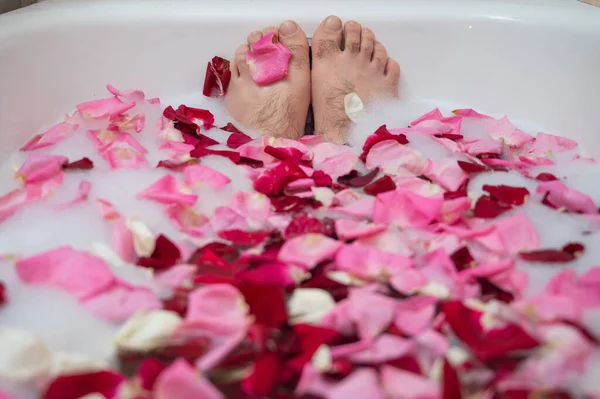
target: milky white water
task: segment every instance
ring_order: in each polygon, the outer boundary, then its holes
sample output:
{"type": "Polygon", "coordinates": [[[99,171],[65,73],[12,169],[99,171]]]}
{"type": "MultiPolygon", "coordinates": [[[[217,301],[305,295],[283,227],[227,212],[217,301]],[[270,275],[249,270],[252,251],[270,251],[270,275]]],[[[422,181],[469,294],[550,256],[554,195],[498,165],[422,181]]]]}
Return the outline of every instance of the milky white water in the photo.
{"type": "MultiPolygon", "coordinates": [[[[99,217],[95,198],[107,199],[124,215],[139,215],[154,234],[163,233],[175,241],[185,241],[186,237],[175,228],[166,216],[162,205],[146,200],[138,200],[134,196],[170,171],[156,168],[110,170],[109,165],[97,154],[94,146],[85,134],[91,123],[57,145],[35,151],[42,154],[64,155],[73,160],[88,157],[94,161],[94,170],[66,173],[64,183],[53,196],[45,202],[24,207],[14,216],[0,223],[0,254],[19,256],[30,255],[68,244],[79,250],[92,250],[95,243],[111,244],[111,226],[99,217]],[[54,205],[66,202],[75,196],[78,184],[84,178],[91,182],[92,189],[89,200],[58,211],[54,205]]],[[[16,277],[12,260],[0,261],[0,280],[6,283],[10,304],[0,309],[0,324],[29,330],[39,335],[49,348],[56,351],[79,352],[110,362],[113,357],[113,335],[118,327],[95,317],[81,307],[75,298],[56,289],[21,284],[16,277]]],[[[592,229],[589,222],[577,215],[562,214],[540,204],[530,203],[519,209],[525,211],[540,233],[543,247],[561,247],[565,242],[576,241],[585,244],[585,254],[570,264],[580,273],[600,264],[600,235],[596,232],[586,235],[581,233],[592,229]]],[[[197,94],[186,98],[164,99],[160,105],[143,105],[146,116],[145,130],[135,137],[149,152],[146,157],[151,167],[167,157],[167,153],[157,149],[159,142],[157,122],[165,106],[184,104],[189,106],[208,109],[215,115],[216,125],[222,126],[230,121],[219,102],[197,94]]],[[[350,144],[356,153],[360,153],[364,139],[385,122],[389,128],[407,127],[411,121],[439,105],[424,102],[405,104],[396,103],[379,105],[358,124],[350,136],[350,144]]],[[[200,193],[195,209],[210,216],[216,207],[227,203],[232,195],[239,190],[250,190],[252,185],[244,170],[222,157],[211,156],[202,159],[202,164],[227,174],[233,182],[218,192],[206,187],[200,193]]],[[[600,203],[600,166],[577,161],[539,169],[565,178],[571,187],[589,194],[596,203],[600,203]]],[[[482,184],[503,184],[526,187],[535,193],[535,182],[526,180],[516,172],[480,174],[471,181],[469,191],[480,193],[482,184]]],[[[520,267],[530,275],[528,294],[538,293],[563,266],[538,265],[521,261],[520,267]]],[[[25,159],[28,153],[16,151],[0,165],[0,196],[18,186],[13,177],[16,169],[25,159]]],[[[431,140],[421,142],[409,138],[410,145],[434,161],[450,156],[445,148],[431,140]]],[[[21,390],[0,379],[0,389],[19,393],[17,397],[35,397],[34,393],[21,390]]],[[[226,141],[229,133],[216,129],[203,133],[222,142],[226,141]]],[[[512,121],[530,134],[538,133],[534,125],[512,121]]],[[[484,135],[483,126],[463,126],[475,135],[484,135]]],[[[589,326],[600,334],[599,316],[589,326]]],[[[449,115],[449,108],[440,108],[445,115],[449,115]]],[[[594,359],[600,364],[600,355],[594,359]]]]}

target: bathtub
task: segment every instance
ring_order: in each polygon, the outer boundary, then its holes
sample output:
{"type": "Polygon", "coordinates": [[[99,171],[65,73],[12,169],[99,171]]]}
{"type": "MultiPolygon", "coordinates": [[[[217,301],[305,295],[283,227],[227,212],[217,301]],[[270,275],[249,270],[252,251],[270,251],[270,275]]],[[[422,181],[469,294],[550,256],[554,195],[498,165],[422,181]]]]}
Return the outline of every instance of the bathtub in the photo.
{"type": "Polygon", "coordinates": [[[343,2],[335,0],[222,0],[204,1],[182,0],[161,1],[153,0],[50,0],[0,16],[0,156],[14,150],[24,139],[73,109],[75,104],[105,94],[104,84],[110,83],[120,88],[142,88],[151,96],[175,96],[201,89],[207,60],[214,55],[230,57],[249,31],[291,18],[299,22],[308,33],[313,32],[320,20],[330,14],[337,14],[344,19],[356,19],[372,29],[402,66],[401,95],[404,100],[419,100],[473,107],[492,114],[507,114],[516,119],[533,121],[546,131],[575,138],[592,154],[600,154],[598,119],[600,112],[600,9],[572,0],[347,0],[343,2]]]}

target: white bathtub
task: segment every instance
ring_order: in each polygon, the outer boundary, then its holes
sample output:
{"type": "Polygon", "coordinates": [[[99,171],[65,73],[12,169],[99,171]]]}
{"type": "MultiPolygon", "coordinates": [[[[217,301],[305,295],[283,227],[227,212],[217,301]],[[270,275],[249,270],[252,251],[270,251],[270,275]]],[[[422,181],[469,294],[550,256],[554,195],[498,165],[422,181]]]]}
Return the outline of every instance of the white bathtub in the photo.
{"type": "Polygon", "coordinates": [[[121,88],[142,88],[151,96],[173,96],[201,89],[207,60],[215,54],[228,57],[245,38],[248,31],[291,18],[296,20],[310,33],[327,14],[338,14],[344,19],[353,18],[370,27],[402,66],[401,96],[405,99],[473,106],[489,113],[507,114],[516,119],[532,121],[547,131],[575,138],[591,153],[600,153],[599,129],[596,121],[600,116],[600,9],[571,0],[359,0],[262,0],[162,1],[146,0],[50,1],[0,16],[0,155],[15,149],[24,139],[73,109],[75,104],[105,94],[104,87],[107,82],[121,88]]]}

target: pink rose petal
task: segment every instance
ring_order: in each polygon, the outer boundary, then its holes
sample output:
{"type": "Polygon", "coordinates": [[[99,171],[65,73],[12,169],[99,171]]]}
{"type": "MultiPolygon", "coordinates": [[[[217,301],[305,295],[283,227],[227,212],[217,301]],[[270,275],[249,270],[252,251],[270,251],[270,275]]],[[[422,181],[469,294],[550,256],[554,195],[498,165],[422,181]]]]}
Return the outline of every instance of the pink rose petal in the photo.
{"type": "Polygon", "coordinates": [[[246,61],[249,67],[250,73],[254,81],[260,85],[267,85],[285,78],[287,74],[289,65],[289,61],[293,54],[290,50],[278,42],[274,31],[264,36],[257,42],[251,46],[251,50],[246,53],[246,61]]]}
{"type": "Polygon", "coordinates": [[[422,175],[427,164],[427,160],[421,154],[407,146],[401,144],[394,140],[385,140],[374,145],[369,152],[366,159],[366,164],[367,168],[372,169],[379,167],[384,173],[392,176],[399,175],[403,175],[402,171],[403,169],[417,175],[422,175]]]}
{"type": "Polygon", "coordinates": [[[439,195],[428,197],[424,197],[402,189],[395,189],[397,190],[383,193],[378,195],[375,200],[373,212],[373,221],[376,223],[386,223],[398,225],[403,228],[418,227],[424,227],[431,223],[438,215],[443,205],[443,196],[439,195]]]}
{"type": "Polygon", "coordinates": [[[95,119],[103,119],[108,117],[112,118],[122,114],[131,109],[137,104],[134,101],[125,103],[117,97],[112,97],[104,99],[94,100],[77,105],[77,109],[84,118],[95,119]]]}
{"type": "Polygon", "coordinates": [[[25,188],[22,188],[13,190],[6,194],[0,197],[0,222],[8,218],[13,215],[22,207],[28,202],[28,190],[25,188]]]}
{"type": "Polygon", "coordinates": [[[390,366],[384,365],[381,369],[381,383],[384,390],[389,394],[388,399],[436,399],[440,398],[440,391],[437,384],[420,375],[416,374],[390,366]]]}
{"type": "Polygon", "coordinates": [[[158,399],[224,399],[223,395],[207,380],[183,359],[178,359],[159,375],[156,381],[153,398],[158,399]]]}
{"type": "Polygon", "coordinates": [[[386,230],[387,226],[383,224],[376,224],[365,222],[361,222],[348,219],[339,219],[335,221],[336,234],[340,240],[350,240],[374,235],[386,230]]]}
{"type": "Polygon", "coordinates": [[[489,121],[486,127],[487,133],[495,140],[499,140],[512,148],[520,148],[527,143],[535,139],[534,137],[517,128],[510,122],[506,116],[501,119],[489,121]]]}
{"type": "Polygon", "coordinates": [[[310,233],[294,237],[286,241],[279,252],[278,259],[283,262],[289,262],[296,265],[301,266],[307,269],[311,269],[325,260],[332,259],[343,244],[322,234],[310,233]]]}
{"type": "Polygon", "coordinates": [[[188,186],[193,187],[205,184],[212,188],[217,190],[222,188],[231,182],[231,179],[226,175],[204,165],[197,164],[189,166],[184,169],[185,178],[185,182],[188,186]]]}
{"type": "Polygon", "coordinates": [[[575,141],[562,137],[540,132],[536,135],[535,141],[532,142],[528,152],[530,156],[541,157],[546,157],[550,155],[554,152],[562,152],[574,149],[578,145],[575,141]]]}
{"type": "Polygon", "coordinates": [[[158,309],[162,308],[162,304],[153,292],[146,288],[128,286],[122,283],[116,283],[109,288],[97,294],[82,298],[80,301],[85,308],[95,315],[110,322],[123,322],[139,311],[158,309]]]}
{"type": "Polygon", "coordinates": [[[381,399],[385,399],[386,397],[380,386],[375,370],[364,368],[355,371],[328,391],[326,394],[327,399],[341,399],[358,398],[381,399]]]}
{"type": "Polygon", "coordinates": [[[20,150],[23,151],[29,151],[46,147],[53,145],[63,140],[68,137],[77,130],[79,126],[65,122],[62,122],[52,127],[44,133],[36,135],[25,144],[20,150]]]}
{"type": "Polygon", "coordinates": [[[337,254],[335,259],[338,270],[346,271],[360,277],[375,279],[384,279],[413,266],[413,262],[411,258],[389,252],[380,251],[378,249],[354,243],[341,247],[337,254]]]}
{"type": "Polygon", "coordinates": [[[235,287],[225,284],[215,284],[199,288],[189,294],[189,299],[188,308],[185,321],[181,328],[187,330],[192,329],[206,332],[212,335],[228,335],[234,333],[239,330],[245,328],[248,322],[248,306],[245,301],[244,297],[235,287]]]}
{"type": "Polygon", "coordinates": [[[460,167],[455,160],[450,159],[442,161],[434,161],[430,163],[425,174],[429,179],[450,191],[455,191],[459,189],[464,182],[468,179],[468,175],[460,167]]]}
{"type": "Polygon", "coordinates": [[[546,199],[553,205],[559,208],[564,208],[569,211],[586,213],[589,214],[598,214],[598,209],[591,198],[591,197],[577,190],[570,188],[561,181],[558,180],[540,183],[536,189],[536,193],[547,194],[546,199]]]}
{"type": "Polygon", "coordinates": [[[99,198],[96,201],[100,209],[100,213],[103,220],[116,220],[121,216],[117,209],[109,201],[99,198]]]}
{"type": "Polygon", "coordinates": [[[114,283],[114,275],[101,259],[84,252],[75,251],[69,245],[19,260],[16,264],[16,270],[21,281],[31,284],[46,284],[55,286],[79,298],[94,294],[105,289],[114,283]]]}
{"type": "Polygon", "coordinates": [[[516,254],[520,252],[538,249],[540,245],[540,237],[535,227],[524,213],[518,213],[495,223],[492,229],[485,234],[474,238],[475,240],[489,249],[495,252],[503,254],[516,254]]]}
{"type": "Polygon", "coordinates": [[[138,198],[145,198],[157,202],[168,205],[174,204],[187,205],[189,206],[194,205],[198,197],[196,194],[191,194],[187,193],[185,188],[173,175],[166,175],[138,194],[138,198]]]}
{"type": "Polygon", "coordinates": [[[52,178],[61,173],[63,164],[68,163],[68,158],[63,156],[42,155],[34,154],[30,154],[25,161],[17,171],[15,175],[18,178],[26,185],[30,184],[43,182],[52,178]]]}
{"type": "MultiPolygon", "coordinates": [[[[145,98],[144,92],[140,90],[130,89],[131,90],[120,91],[109,83],[106,87],[108,91],[112,94],[117,97],[123,97],[127,100],[132,101],[139,103],[143,102],[145,98]]],[[[147,101],[150,102],[150,100],[147,101]]]]}

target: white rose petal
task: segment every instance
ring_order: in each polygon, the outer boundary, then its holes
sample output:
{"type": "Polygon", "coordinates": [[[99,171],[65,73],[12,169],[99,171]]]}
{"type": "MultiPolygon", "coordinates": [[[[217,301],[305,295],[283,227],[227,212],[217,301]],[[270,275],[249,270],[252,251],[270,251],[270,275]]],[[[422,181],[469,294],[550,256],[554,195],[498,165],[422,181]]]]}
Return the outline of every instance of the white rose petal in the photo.
{"type": "Polygon", "coordinates": [[[345,111],[346,114],[351,121],[355,122],[359,121],[362,115],[364,109],[364,105],[362,101],[359,96],[355,93],[351,93],[346,95],[344,99],[345,111]]]}
{"type": "Polygon", "coordinates": [[[332,357],[331,352],[329,347],[325,345],[321,345],[313,355],[311,359],[311,363],[315,370],[322,372],[327,372],[331,369],[332,365],[332,357]]]}
{"type": "Polygon", "coordinates": [[[171,335],[181,322],[181,318],[176,312],[161,310],[151,310],[153,311],[139,312],[132,316],[117,332],[114,339],[117,346],[122,349],[148,351],[157,348],[167,337],[171,335]]]}
{"type": "Polygon", "coordinates": [[[42,340],[36,335],[28,331],[4,327],[0,327],[0,378],[5,378],[9,380],[20,382],[27,382],[38,377],[46,375],[49,371],[51,367],[51,353],[42,340]]]}
{"type": "Polygon", "coordinates": [[[302,323],[315,324],[319,323],[324,316],[335,307],[335,302],[332,296],[327,292],[321,289],[311,288],[299,288],[294,291],[288,302],[288,310],[292,324],[302,323]]]}
{"type": "Polygon", "coordinates": [[[432,296],[443,299],[449,298],[451,293],[449,288],[445,285],[441,283],[433,281],[430,281],[424,286],[417,290],[420,294],[432,296]]]}
{"type": "Polygon", "coordinates": [[[315,200],[320,202],[326,207],[331,207],[335,194],[332,190],[326,187],[311,187],[311,190],[314,196],[315,200]]]}
{"type": "Polygon", "coordinates": [[[154,251],[156,243],[155,237],[149,229],[138,216],[133,215],[126,218],[126,227],[132,232],[134,248],[137,255],[141,257],[150,257],[154,251]]]}

